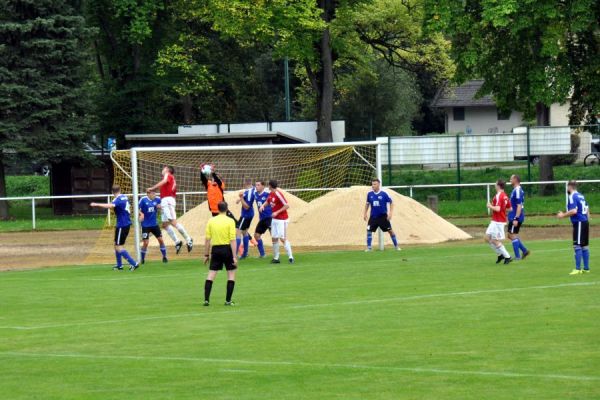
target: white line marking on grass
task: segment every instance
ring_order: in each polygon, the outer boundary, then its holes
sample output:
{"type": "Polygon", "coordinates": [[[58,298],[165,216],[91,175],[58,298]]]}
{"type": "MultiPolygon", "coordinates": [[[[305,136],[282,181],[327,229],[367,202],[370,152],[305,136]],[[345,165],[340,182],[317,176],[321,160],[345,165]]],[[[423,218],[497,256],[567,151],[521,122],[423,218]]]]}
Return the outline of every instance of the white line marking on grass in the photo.
{"type": "MultiPolygon", "coordinates": [[[[387,372],[406,372],[430,374],[483,376],[514,378],[527,378],[550,379],[581,381],[600,381],[600,376],[525,373],[508,371],[485,371],[459,370],[440,368],[408,367],[382,366],[363,365],[359,364],[324,363],[282,361],[271,361],[209,358],[169,356],[141,356],[119,355],[98,355],[74,353],[39,353],[17,352],[0,352],[0,356],[23,358],[66,358],[100,360],[100,359],[113,360],[158,361],[173,361],[227,364],[270,366],[282,366],[312,368],[364,370],[387,372]]],[[[243,370],[232,370],[236,371],[247,371],[243,370]]]]}

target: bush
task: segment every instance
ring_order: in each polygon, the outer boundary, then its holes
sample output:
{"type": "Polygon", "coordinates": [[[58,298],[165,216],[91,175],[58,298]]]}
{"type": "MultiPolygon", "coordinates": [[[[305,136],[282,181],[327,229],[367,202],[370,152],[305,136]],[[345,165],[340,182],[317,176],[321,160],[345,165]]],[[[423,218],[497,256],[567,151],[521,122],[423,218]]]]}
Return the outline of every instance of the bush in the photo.
{"type": "Polygon", "coordinates": [[[34,196],[46,196],[50,194],[50,182],[49,177],[41,176],[26,175],[24,176],[6,176],[7,196],[11,197],[34,196]]]}

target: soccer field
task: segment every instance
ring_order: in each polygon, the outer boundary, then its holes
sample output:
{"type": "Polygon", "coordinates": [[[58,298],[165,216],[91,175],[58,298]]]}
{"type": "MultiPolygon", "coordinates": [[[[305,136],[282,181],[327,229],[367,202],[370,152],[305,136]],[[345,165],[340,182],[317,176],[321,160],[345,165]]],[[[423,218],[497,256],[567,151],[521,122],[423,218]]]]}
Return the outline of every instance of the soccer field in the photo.
{"type": "Polygon", "coordinates": [[[242,260],[232,308],[223,306],[226,276],[220,273],[213,291],[211,307],[202,307],[205,267],[196,262],[148,263],[135,273],[110,271],[110,267],[74,267],[0,273],[0,397],[7,399],[400,399],[591,399],[600,397],[600,271],[594,261],[600,254],[600,241],[592,241],[592,274],[568,277],[574,262],[569,241],[529,242],[532,256],[524,262],[498,266],[488,245],[471,243],[409,248],[402,252],[349,252],[298,254],[295,265],[271,266],[266,260],[242,260]]]}

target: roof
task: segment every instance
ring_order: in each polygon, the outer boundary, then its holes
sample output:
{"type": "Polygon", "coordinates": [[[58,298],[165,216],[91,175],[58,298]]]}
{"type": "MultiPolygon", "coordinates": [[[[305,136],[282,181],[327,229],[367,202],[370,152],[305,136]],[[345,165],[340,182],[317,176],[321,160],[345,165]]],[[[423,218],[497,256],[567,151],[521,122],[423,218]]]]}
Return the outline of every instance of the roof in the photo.
{"type": "Polygon", "coordinates": [[[441,88],[437,94],[433,102],[433,106],[438,108],[449,107],[494,107],[497,105],[491,95],[486,95],[476,99],[476,94],[481,88],[484,82],[483,80],[471,80],[459,86],[452,87],[447,85],[441,88]]]}
{"type": "Polygon", "coordinates": [[[253,132],[245,133],[241,132],[231,133],[201,134],[130,134],[124,135],[127,141],[182,141],[201,141],[224,140],[257,139],[266,139],[283,138],[288,139],[297,143],[308,143],[307,141],[281,132],[271,131],[267,131],[265,132],[253,132]]]}

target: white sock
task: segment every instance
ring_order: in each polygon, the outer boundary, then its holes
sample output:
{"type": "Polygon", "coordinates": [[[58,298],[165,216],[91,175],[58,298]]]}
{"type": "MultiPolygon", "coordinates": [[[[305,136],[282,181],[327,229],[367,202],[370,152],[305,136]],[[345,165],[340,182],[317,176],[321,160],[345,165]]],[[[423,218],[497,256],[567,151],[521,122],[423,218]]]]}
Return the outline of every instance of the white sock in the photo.
{"type": "Polygon", "coordinates": [[[509,254],[504,245],[501,245],[500,249],[499,247],[499,252],[506,258],[511,258],[510,254],[509,254]]]}
{"type": "Polygon", "coordinates": [[[188,243],[192,240],[181,223],[177,223],[176,227],[177,229],[185,239],[188,243]]]}
{"type": "Polygon", "coordinates": [[[286,240],[284,246],[288,256],[288,258],[293,258],[292,250],[290,241],[288,240],[286,240]]]}
{"type": "Polygon", "coordinates": [[[492,249],[497,255],[501,255],[501,253],[499,249],[500,248],[497,248],[495,244],[491,242],[490,241],[489,245],[492,249]]]}
{"type": "Polygon", "coordinates": [[[166,229],[167,233],[172,240],[176,243],[180,242],[179,241],[175,232],[175,231],[171,225],[169,225],[166,229]]]}
{"type": "Polygon", "coordinates": [[[278,260],[280,255],[279,252],[279,248],[280,246],[278,241],[277,243],[273,243],[273,258],[276,260],[278,260]]]}

